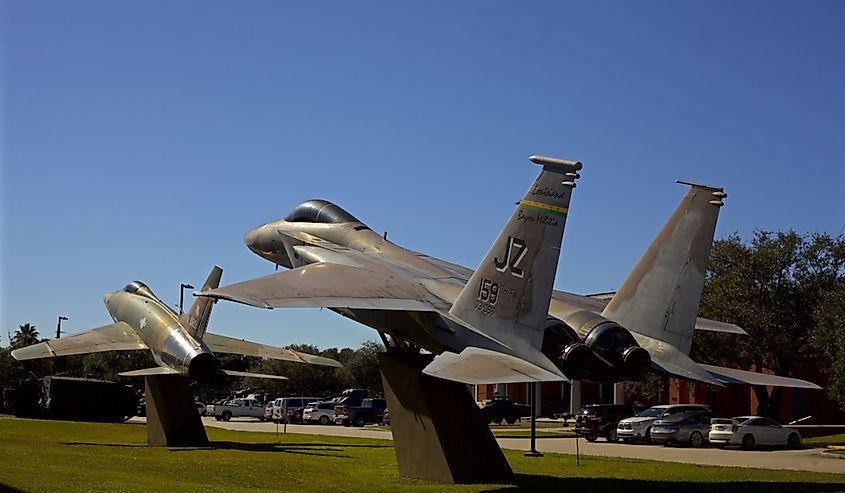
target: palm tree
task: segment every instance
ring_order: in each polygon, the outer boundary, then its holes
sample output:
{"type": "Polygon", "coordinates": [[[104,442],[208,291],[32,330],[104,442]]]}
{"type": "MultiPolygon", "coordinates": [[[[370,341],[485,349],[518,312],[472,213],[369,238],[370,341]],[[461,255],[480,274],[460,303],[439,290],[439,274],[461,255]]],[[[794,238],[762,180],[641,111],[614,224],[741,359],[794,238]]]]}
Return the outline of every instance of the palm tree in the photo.
{"type": "Polygon", "coordinates": [[[28,323],[26,323],[19,326],[19,328],[15,333],[10,342],[14,348],[24,347],[39,342],[39,334],[35,326],[28,323]]]}

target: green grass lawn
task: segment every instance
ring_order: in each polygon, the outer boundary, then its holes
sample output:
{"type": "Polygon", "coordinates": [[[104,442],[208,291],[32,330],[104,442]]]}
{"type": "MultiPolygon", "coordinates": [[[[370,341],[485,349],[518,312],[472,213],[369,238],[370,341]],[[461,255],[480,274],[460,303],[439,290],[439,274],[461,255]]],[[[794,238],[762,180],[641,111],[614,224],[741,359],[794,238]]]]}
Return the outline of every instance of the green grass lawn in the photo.
{"type": "Polygon", "coordinates": [[[444,485],[399,478],[391,441],[291,434],[281,435],[277,443],[275,434],[239,432],[206,428],[213,446],[208,449],[172,449],[146,447],[146,427],[141,424],[103,424],[0,419],[0,491],[13,491],[230,492],[271,490],[304,492],[413,491],[508,491],[519,492],[587,490],[591,493],[610,492],[619,493],[669,491],[695,492],[734,491],[767,493],[801,491],[822,492],[845,491],[845,476],[841,475],[702,466],[616,458],[582,457],[580,468],[574,456],[549,454],[542,458],[527,458],[517,451],[504,451],[516,474],[513,485],[444,485]]]}
{"type": "Polygon", "coordinates": [[[845,445],[845,434],[840,434],[836,435],[832,435],[810,438],[802,440],[805,447],[809,446],[816,447],[825,447],[828,445],[845,445]]]}

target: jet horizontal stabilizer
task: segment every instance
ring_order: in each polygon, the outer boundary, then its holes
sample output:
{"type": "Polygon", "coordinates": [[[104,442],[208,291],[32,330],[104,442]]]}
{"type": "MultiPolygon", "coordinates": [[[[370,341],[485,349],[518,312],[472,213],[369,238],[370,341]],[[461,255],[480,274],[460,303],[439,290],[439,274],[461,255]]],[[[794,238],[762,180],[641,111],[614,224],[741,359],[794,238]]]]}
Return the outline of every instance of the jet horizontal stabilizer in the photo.
{"type": "Polygon", "coordinates": [[[821,389],[823,388],[811,382],[795,378],[785,377],[729,368],[701,364],[699,365],[720,381],[726,384],[740,384],[770,386],[812,389],[821,389]]]}
{"type": "Polygon", "coordinates": [[[284,380],[288,380],[288,378],[283,376],[277,375],[264,374],[245,372],[230,370],[223,370],[221,369],[217,371],[220,374],[232,377],[245,377],[258,378],[269,379],[284,380]]]}
{"type": "Polygon", "coordinates": [[[467,347],[460,354],[445,352],[435,357],[433,361],[423,369],[423,373],[440,378],[471,384],[514,383],[552,381],[565,381],[569,380],[561,373],[556,374],[533,364],[525,360],[508,354],[475,347],[467,347]]]}
{"type": "Polygon", "coordinates": [[[122,372],[117,375],[127,377],[146,376],[155,376],[164,375],[181,374],[180,372],[170,368],[164,367],[159,366],[145,369],[122,372]]]}

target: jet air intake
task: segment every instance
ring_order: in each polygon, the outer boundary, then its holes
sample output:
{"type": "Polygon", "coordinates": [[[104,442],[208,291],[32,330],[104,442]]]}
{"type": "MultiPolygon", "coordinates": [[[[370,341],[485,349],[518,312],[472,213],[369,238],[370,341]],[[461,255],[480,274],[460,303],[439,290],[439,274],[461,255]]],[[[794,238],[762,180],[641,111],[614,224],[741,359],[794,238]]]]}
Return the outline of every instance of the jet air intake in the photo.
{"type": "Polygon", "coordinates": [[[555,363],[568,378],[575,380],[585,380],[604,383],[613,383],[626,380],[642,380],[650,370],[651,360],[648,351],[638,345],[631,333],[620,325],[593,312],[579,311],[566,316],[564,321],[550,316],[546,321],[542,352],[555,363]]]}

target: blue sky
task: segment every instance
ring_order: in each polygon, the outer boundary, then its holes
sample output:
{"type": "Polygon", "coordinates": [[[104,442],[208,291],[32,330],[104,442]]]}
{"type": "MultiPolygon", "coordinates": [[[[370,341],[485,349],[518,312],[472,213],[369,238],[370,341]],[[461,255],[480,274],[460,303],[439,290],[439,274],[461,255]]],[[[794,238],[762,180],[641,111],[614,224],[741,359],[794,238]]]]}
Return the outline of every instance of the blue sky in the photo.
{"type": "MultiPolygon", "coordinates": [[[[33,322],[45,336],[54,333],[57,315],[70,317],[63,327],[73,333],[110,322],[101,296],[135,279],[144,280],[165,302],[177,303],[180,283],[201,283],[214,263],[224,267],[224,284],[271,273],[274,267],[248,251],[241,239],[250,228],[281,217],[307,198],[331,199],[401,245],[475,268],[537,172],[526,156],[543,154],[580,160],[585,164],[569,216],[555,287],[581,293],[616,289],[685,192],[676,178],[724,186],[729,195],[720,217],[717,238],[736,231],[746,239],[757,229],[843,234],[845,227],[845,3],[836,1],[446,2],[123,2],[101,1],[55,2],[14,0],[2,3],[2,274],[0,278],[0,346],[20,323],[33,322]]],[[[322,347],[355,346],[377,334],[325,310],[264,310],[219,302],[209,330],[273,344],[312,343],[322,347]]]]}

